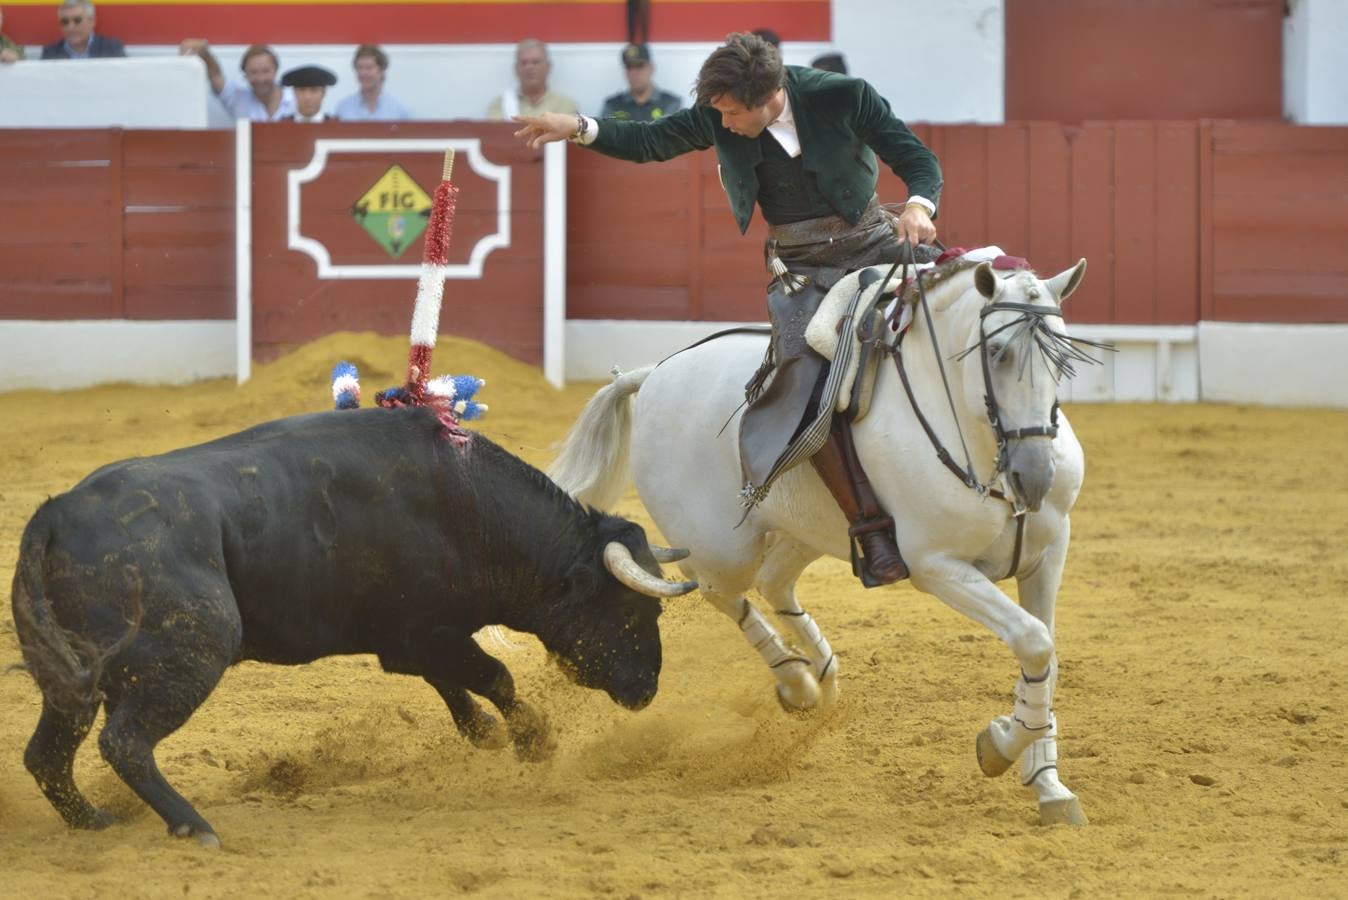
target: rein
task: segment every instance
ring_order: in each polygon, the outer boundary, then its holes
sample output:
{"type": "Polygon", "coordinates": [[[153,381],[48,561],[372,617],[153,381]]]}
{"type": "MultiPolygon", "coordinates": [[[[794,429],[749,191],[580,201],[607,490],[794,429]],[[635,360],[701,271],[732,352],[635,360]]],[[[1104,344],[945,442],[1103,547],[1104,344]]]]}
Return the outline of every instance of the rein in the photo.
{"type": "MultiPolygon", "coordinates": [[[[921,270],[914,273],[921,310],[926,323],[949,405],[965,459],[965,465],[961,467],[945,447],[919,405],[904,365],[901,344],[902,334],[888,350],[892,354],[899,377],[914,413],[941,462],[966,486],[982,496],[989,496],[1007,503],[1016,522],[1016,533],[1011,562],[1007,573],[1000,580],[1013,576],[1020,567],[1027,510],[992,483],[1009,467],[1009,440],[1032,436],[1056,437],[1058,432],[1058,402],[1053,403],[1050,424],[1008,430],[1004,427],[992,382],[988,356],[987,333],[982,324],[988,314],[998,311],[1020,311],[1023,315],[1015,324],[1022,322],[1028,317],[1037,317],[1040,322],[1045,315],[1060,315],[1058,308],[1048,309],[1030,304],[1006,302],[985,305],[980,313],[980,334],[978,344],[965,353],[978,348],[980,355],[988,416],[996,437],[998,454],[993,475],[988,483],[980,482],[974,470],[954,401],[926,295],[921,270]]],[[[907,283],[908,253],[904,255],[902,283],[907,283]]],[[[882,285],[887,283],[900,264],[896,262],[882,285]]],[[[894,312],[896,317],[902,307],[901,303],[894,312]]]]}

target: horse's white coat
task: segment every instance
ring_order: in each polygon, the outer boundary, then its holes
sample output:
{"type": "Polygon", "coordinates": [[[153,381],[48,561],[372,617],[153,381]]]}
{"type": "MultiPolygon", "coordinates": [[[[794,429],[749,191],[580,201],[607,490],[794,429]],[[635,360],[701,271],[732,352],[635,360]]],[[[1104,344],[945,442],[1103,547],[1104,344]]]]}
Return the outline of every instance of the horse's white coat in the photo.
{"type": "MultiPolygon", "coordinates": [[[[738,414],[745,384],[762,356],[765,340],[755,335],[722,338],[676,355],[658,366],[622,375],[593,398],[574,427],[551,473],[565,489],[600,507],[611,504],[625,486],[629,431],[627,396],[635,392],[630,429],[630,464],[641,499],[667,540],[692,552],[680,566],[715,606],[738,623],[775,674],[782,704],[800,709],[830,704],[836,695],[838,667],[829,644],[795,597],[795,583],[804,568],[824,554],[848,560],[847,522],[811,465],[800,465],[782,474],[764,501],[745,516],[739,502],[738,414]],[[755,587],[786,624],[803,655],[795,655],[744,596],[755,587]]],[[[1014,713],[993,719],[983,736],[1005,763],[1023,757],[1022,776],[1037,793],[1044,821],[1084,821],[1073,794],[1058,780],[1052,696],[1056,675],[1052,618],[1070,533],[1068,514],[1082,483],[1085,459],[1066,417],[1060,417],[1057,438],[1029,437],[1011,442],[1011,471],[1004,489],[1030,506],[1018,578],[1020,606],[989,580],[1008,575],[1016,529],[1009,504],[969,489],[941,463],[918,421],[891,362],[881,366],[870,414],[853,428],[857,451],[882,503],[895,520],[897,537],[914,585],[995,632],[1015,654],[1021,670],[1014,713]]],[[[903,344],[905,361],[919,406],[957,463],[965,463],[956,418],[979,482],[993,480],[997,445],[987,417],[979,352],[955,361],[954,354],[978,342],[981,310],[988,300],[1055,306],[1077,288],[1085,261],[1046,282],[1023,270],[1002,278],[985,264],[953,275],[929,291],[933,321],[954,400],[955,416],[945,395],[925,317],[919,310],[903,344]]],[[[994,387],[1007,429],[1047,424],[1057,388],[1029,341],[1013,343],[991,370],[994,387]],[[1034,355],[1022,370],[1019,353],[1034,355]]],[[[990,334],[1017,314],[997,311],[982,324],[990,334]]],[[[1007,333],[990,341],[990,356],[1000,352],[1007,333]]],[[[1061,319],[1051,314],[1049,324],[1062,331],[1061,319]]]]}

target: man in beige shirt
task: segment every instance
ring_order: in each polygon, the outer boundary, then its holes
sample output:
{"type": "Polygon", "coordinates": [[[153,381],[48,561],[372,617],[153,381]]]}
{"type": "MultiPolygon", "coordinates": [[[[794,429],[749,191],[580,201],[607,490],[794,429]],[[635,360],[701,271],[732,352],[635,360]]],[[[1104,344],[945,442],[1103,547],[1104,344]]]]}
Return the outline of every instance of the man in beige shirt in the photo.
{"type": "Polygon", "coordinates": [[[567,95],[548,89],[548,79],[551,67],[547,46],[537,39],[525,39],[517,45],[515,71],[518,81],[518,89],[508,89],[491,101],[486,114],[488,119],[500,121],[519,115],[535,116],[545,112],[573,114],[578,110],[576,102],[567,95]]]}

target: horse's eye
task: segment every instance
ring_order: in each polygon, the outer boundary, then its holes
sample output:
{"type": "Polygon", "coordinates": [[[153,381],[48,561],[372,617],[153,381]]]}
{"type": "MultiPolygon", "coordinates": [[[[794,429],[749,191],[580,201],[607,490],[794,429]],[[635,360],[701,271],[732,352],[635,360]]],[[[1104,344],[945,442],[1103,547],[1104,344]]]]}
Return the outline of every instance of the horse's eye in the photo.
{"type": "Polygon", "coordinates": [[[1009,343],[997,343],[989,346],[989,359],[994,365],[1001,366],[1007,364],[1010,360],[1012,353],[1011,347],[1009,343]]]}

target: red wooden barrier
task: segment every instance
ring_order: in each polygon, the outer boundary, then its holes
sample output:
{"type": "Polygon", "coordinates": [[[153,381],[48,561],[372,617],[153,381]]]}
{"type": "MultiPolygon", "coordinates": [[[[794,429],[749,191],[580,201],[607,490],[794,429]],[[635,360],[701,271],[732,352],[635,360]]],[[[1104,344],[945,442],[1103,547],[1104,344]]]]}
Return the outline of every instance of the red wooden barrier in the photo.
{"type": "MultiPolygon", "coordinates": [[[[1002,126],[919,126],[915,129],[942,159],[946,182],[938,226],[948,246],[996,244],[1052,273],[1086,256],[1091,271],[1069,307],[1074,323],[1190,324],[1197,320],[1348,323],[1348,128],[1161,121],[1157,122],[1019,123],[1002,126]]],[[[233,134],[228,132],[124,131],[114,130],[0,131],[0,189],[7,211],[0,219],[0,319],[229,319],[234,307],[233,134]]],[[[720,187],[713,153],[692,154],[667,163],[637,166],[574,147],[568,150],[568,318],[755,320],[763,318],[762,222],[756,216],[746,236],[739,235],[720,187]]],[[[449,283],[445,319],[459,333],[483,339],[525,360],[539,360],[541,323],[541,169],[537,155],[515,144],[506,125],[419,123],[398,125],[267,126],[255,129],[254,254],[255,341],[262,356],[341,327],[405,332],[414,284],[410,281],[321,281],[309,256],[288,249],[284,232],[286,173],[307,163],[313,138],[349,135],[420,136],[483,135],[492,161],[511,166],[515,186],[511,248],[488,256],[483,281],[449,283]]],[[[305,233],[321,232],[334,248],[378,256],[382,252],[351,227],[349,206],[378,174],[365,159],[333,167],[332,197],[320,203],[307,187],[303,199],[305,233]]],[[[454,246],[466,251],[473,222],[494,213],[494,194],[482,185],[464,195],[454,246]]],[[[438,163],[433,155],[410,165],[421,184],[434,186],[438,163]]],[[[885,172],[879,185],[882,200],[903,200],[903,183],[885,172]]]]}

